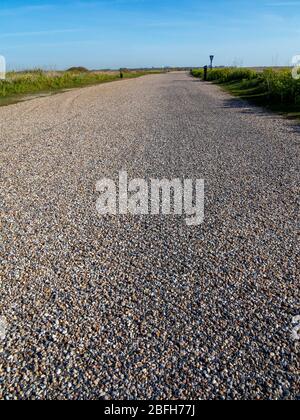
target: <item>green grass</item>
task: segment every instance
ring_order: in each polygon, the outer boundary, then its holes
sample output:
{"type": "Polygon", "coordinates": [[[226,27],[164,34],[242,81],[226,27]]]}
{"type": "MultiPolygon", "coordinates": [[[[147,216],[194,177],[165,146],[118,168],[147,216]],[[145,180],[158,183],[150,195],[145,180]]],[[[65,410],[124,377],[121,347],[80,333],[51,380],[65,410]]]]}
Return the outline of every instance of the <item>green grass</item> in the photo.
{"type": "MultiPolygon", "coordinates": [[[[26,99],[28,95],[50,94],[63,90],[93,85],[120,80],[120,76],[119,72],[108,72],[104,73],[84,71],[80,72],[77,67],[74,71],[58,72],[45,72],[39,69],[20,72],[9,72],[5,81],[0,81],[0,105],[4,105],[26,99]]],[[[123,71],[124,79],[139,77],[148,74],[158,73],[151,71],[123,71]]]]}
{"type": "MultiPolygon", "coordinates": [[[[262,72],[258,72],[248,69],[240,69],[227,68],[223,69],[214,69],[208,71],[208,80],[218,84],[225,90],[236,96],[249,101],[257,105],[262,106],[279,113],[289,118],[300,118],[300,80],[293,79],[290,69],[283,69],[277,70],[271,69],[267,69],[262,72]]],[[[203,79],[204,73],[202,69],[196,69],[191,72],[193,76],[203,79]]]]}

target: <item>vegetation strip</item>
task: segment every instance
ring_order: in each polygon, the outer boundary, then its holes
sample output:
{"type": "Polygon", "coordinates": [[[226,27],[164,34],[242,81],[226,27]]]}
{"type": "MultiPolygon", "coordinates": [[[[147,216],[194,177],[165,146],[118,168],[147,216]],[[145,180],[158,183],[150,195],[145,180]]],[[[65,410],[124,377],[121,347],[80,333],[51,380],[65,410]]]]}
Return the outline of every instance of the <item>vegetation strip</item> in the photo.
{"type": "MultiPolygon", "coordinates": [[[[120,72],[91,72],[82,68],[73,68],[68,71],[62,72],[46,72],[42,70],[35,70],[20,72],[11,72],[7,74],[6,80],[0,80],[0,105],[6,105],[13,102],[17,102],[23,100],[26,95],[53,93],[66,89],[76,88],[99,84],[116,80],[120,80],[120,72]]],[[[134,78],[150,74],[160,73],[157,71],[122,71],[122,78],[134,78]]]]}
{"type": "MultiPolygon", "coordinates": [[[[221,85],[226,90],[234,95],[250,101],[258,105],[261,105],[271,110],[281,113],[290,118],[300,118],[300,80],[293,79],[291,69],[266,69],[260,72],[244,68],[224,68],[220,69],[214,69],[208,70],[207,80],[221,85]]],[[[195,69],[190,72],[196,78],[204,79],[204,69],[195,69]]]]}

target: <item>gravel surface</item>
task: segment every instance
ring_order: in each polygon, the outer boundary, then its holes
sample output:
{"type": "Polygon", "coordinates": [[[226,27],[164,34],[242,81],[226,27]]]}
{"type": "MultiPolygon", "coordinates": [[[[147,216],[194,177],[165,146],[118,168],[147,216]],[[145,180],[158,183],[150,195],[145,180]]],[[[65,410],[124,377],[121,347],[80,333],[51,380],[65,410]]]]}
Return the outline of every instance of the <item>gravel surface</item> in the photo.
{"type": "Polygon", "coordinates": [[[299,129],[289,122],[232,98],[215,86],[195,80],[183,73],[170,73],[81,89],[0,109],[1,181],[0,197],[1,223],[1,299],[0,316],[4,316],[8,324],[6,338],[0,341],[0,398],[5,399],[267,399],[299,399],[300,345],[291,339],[292,319],[299,314],[299,129]],[[206,183],[206,222],[200,227],[188,227],[180,216],[132,216],[99,217],[96,212],[96,181],[106,176],[116,179],[120,169],[126,169],[132,178],[204,178],[206,183]]]}

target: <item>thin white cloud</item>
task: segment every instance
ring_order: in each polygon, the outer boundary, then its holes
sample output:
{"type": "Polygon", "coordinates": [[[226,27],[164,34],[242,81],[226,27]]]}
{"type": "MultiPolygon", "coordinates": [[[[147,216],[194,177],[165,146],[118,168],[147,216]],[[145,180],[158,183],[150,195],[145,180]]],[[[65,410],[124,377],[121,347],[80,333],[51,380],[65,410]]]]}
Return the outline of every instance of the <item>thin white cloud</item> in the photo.
{"type": "Polygon", "coordinates": [[[8,33],[0,34],[0,38],[23,37],[28,36],[44,36],[56,34],[69,33],[73,33],[83,31],[80,29],[59,29],[57,30],[35,31],[31,32],[20,32],[8,33]]]}
{"type": "Polygon", "coordinates": [[[300,1],[282,1],[278,2],[268,3],[267,6],[272,7],[296,7],[300,6],[300,1]]]}
{"type": "Polygon", "coordinates": [[[56,5],[52,4],[47,4],[43,5],[28,5],[24,6],[0,9],[0,16],[14,16],[19,14],[30,13],[45,11],[47,11],[52,9],[56,7],[56,5]]]}

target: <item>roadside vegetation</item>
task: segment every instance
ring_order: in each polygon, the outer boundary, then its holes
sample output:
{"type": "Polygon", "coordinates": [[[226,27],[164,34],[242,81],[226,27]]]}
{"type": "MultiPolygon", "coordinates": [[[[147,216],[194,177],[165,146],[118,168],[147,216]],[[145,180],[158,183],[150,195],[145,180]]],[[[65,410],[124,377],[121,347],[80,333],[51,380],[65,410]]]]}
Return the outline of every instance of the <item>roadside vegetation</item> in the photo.
{"type": "MultiPolygon", "coordinates": [[[[75,67],[63,72],[48,72],[38,69],[19,72],[11,72],[7,73],[6,80],[0,80],[0,105],[3,105],[24,99],[28,95],[34,95],[52,93],[62,90],[81,87],[114,81],[120,79],[120,72],[116,71],[99,72],[97,71],[89,71],[82,67],[75,67]]],[[[124,70],[122,73],[124,79],[139,77],[148,74],[158,73],[158,71],[136,71],[124,70]]]]}
{"type": "MultiPolygon", "coordinates": [[[[277,70],[273,69],[265,69],[261,72],[242,68],[223,68],[221,69],[208,69],[207,80],[219,84],[226,90],[234,95],[250,101],[258,105],[264,106],[272,110],[283,114],[290,118],[300,118],[300,80],[297,80],[292,77],[291,68],[277,70]]],[[[204,69],[196,69],[191,71],[192,76],[204,79],[204,69]]]]}

